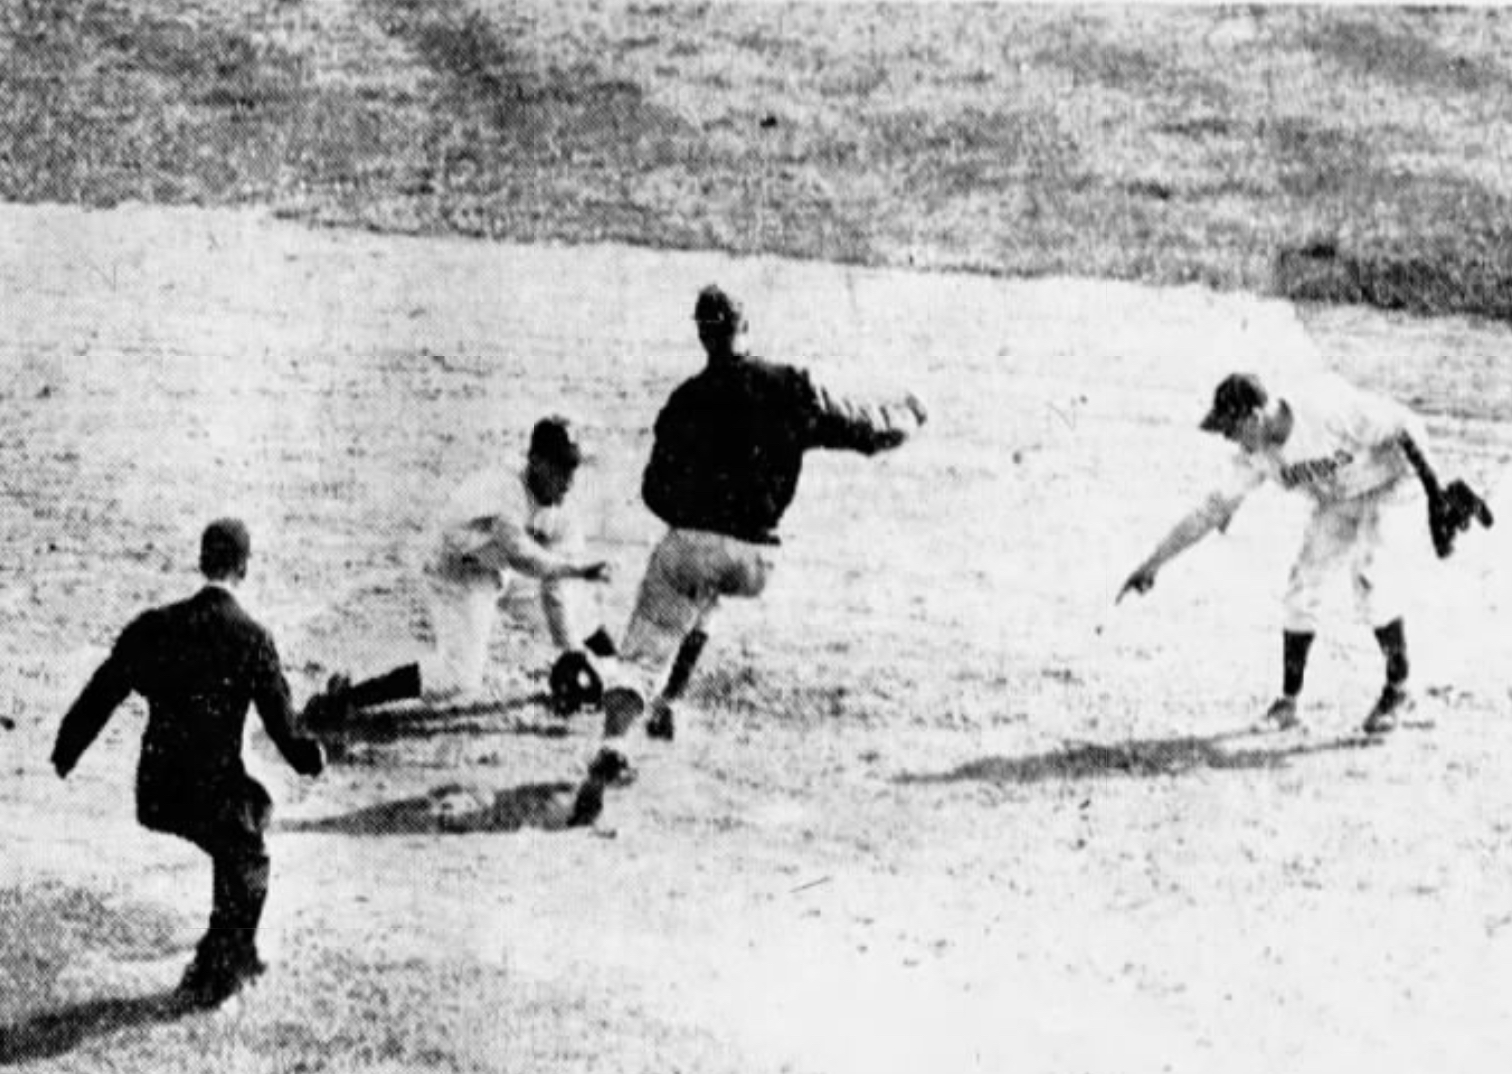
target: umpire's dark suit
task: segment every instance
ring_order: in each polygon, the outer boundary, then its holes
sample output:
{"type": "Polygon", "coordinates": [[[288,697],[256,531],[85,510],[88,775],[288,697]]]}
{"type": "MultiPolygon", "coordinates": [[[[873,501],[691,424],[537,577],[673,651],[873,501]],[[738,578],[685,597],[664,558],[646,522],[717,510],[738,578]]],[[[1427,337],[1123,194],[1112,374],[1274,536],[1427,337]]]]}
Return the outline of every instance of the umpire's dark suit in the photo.
{"type": "Polygon", "coordinates": [[[318,744],[294,732],[290,692],[271,635],[245,612],[228,589],[211,583],[190,599],[148,611],[130,623],[62,721],[52,758],[60,775],[66,775],[124,699],[134,691],[146,698],[149,711],[136,782],[138,820],[147,828],[181,836],[204,850],[214,862],[214,895],[210,924],[195,961],[201,973],[256,973],[255,934],[268,888],[269,862],[263,835],[270,819],[271,801],[265,789],[247,774],[240,754],[248,703],[254,704],[273,742],[296,771],[315,775],[322,765],[318,744]]]}

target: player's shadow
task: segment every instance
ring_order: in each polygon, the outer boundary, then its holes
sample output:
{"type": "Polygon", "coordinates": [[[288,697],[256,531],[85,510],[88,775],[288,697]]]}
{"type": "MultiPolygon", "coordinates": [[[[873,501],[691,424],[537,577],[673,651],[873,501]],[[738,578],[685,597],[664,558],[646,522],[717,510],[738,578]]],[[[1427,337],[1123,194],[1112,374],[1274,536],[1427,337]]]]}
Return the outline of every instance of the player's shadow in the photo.
{"type": "Polygon", "coordinates": [[[335,816],[276,823],[279,831],[329,833],[360,837],[383,837],[484,832],[511,832],[526,829],[558,831],[568,828],[578,784],[559,781],[527,784],[493,791],[453,783],[421,795],[373,805],[335,816]]]}
{"type": "Polygon", "coordinates": [[[1276,742],[1259,745],[1234,744],[1257,739],[1251,732],[1232,732],[1209,736],[1181,736],[1114,743],[1071,742],[1051,752],[1018,757],[984,757],[941,773],[902,773],[895,781],[905,784],[931,784],[972,781],[1000,784],[1033,784],[1050,781],[1071,781],[1111,778],[1148,778],[1178,776],[1199,770],[1247,770],[1284,768],[1293,758],[1311,754],[1363,748],[1376,742],[1362,735],[1313,740],[1276,742]]]}
{"type": "Polygon", "coordinates": [[[93,1039],[123,1030],[176,1020],[190,1013],[191,1008],[182,1003],[172,991],[147,996],[93,999],[72,1004],[59,1010],[37,1014],[19,1023],[0,1026],[0,1066],[18,1065],[64,1055],[93,1039]]]}
{"type": "Polygon", "coordinates": [[[447,736],[474,737],[503,734],[561,738],[570,735],[570,728],[563,718],[540,719],[538,714],[544,711],[549,698],[543,692],[522,697],[437,708],[411,704],[364,711],[339,727],[318,732],[322,739],[335,746],[338,757],[342,745],[359,743],[382,744],[447,736]]]}

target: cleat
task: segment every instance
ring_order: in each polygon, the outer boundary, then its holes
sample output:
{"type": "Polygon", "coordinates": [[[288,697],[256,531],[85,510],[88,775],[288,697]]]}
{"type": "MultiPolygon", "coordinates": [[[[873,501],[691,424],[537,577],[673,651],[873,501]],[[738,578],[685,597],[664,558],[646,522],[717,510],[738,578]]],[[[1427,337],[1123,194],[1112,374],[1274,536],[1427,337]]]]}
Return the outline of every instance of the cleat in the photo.
{"type": "Polygon", "coordinates": [[[604,738],[611,739],[623,736],[646,710],[645,698],[634,687],[616,686],[605,690],[601,702],[604,715],[604,738]]]}
{"type": "Polygon", "coordinates": [[[664,741],[672,741],[675,735],[675,725],[674,712],[671,704],[664,699],[658,698],[652,705],[645,729],[649,738],[664,741]]]}
{"type": "Polygon", "coordinates": [[[636,772],[624,754],[613,747],[603,747],[590,764],[587,777],[577,792],[567,824],[570,828],[591,826],[602,813],[604,802],[604,791],[608,786],[623,787],[635,782],[636,772]]]}
{"type": "Polygon", "coordinates": [[[1300,726],[1301,722],[1297,709],[1297,699],[1283,696],[1274,700],[1256,727],[1256,731],[1287,731],[1300,726]]]}
{"type": "Polygon", "coordinates": [[[1396,729],[1402,716],[1411,710],[1414,704],[1411,694],[1404,685],[1388,683],[1383,689],[1381,694],[1364,723],[1362,729],[1367,735],[1384,735],[1396,729]]]}

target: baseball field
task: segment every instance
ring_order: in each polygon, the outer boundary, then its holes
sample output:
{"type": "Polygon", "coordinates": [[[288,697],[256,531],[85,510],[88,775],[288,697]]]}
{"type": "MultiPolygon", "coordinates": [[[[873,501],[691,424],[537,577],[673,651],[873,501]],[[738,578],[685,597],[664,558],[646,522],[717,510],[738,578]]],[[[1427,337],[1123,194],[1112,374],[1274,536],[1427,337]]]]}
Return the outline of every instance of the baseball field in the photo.
{"type": "Polygon", "coordinates": [[[1512,605],[1509,332],[1498,314],[1499,143],[1512,67],[1496,13],[1185,12],[847,5],[456,6],[392,1],[22,4],[6,14],[0,126],[0,359],[6,415],[1,565],[0,1066],[42,1070],[808,1072],[1502,1071],[1512,1039],[1512,752],[1504,613],[1512,605]],[[858,390],[910,388],[930,404],[924,434],[892,455],[811,457],[768,593],[725,610],[670,745],[632,739],[639,775],[591,830],[562,830],[558,800],[594,747],[594,720],[559,721],[533,703],[549,651],[529,611],[494,639],[496,711],[356,740],[318,782],[296,778],[253,731],[248,760],[277,800],[262,980],[222,1011],[180,1016],[164,1003],[205,924],[211,877],[202,854],[135,826],[131,783],[145,710],[130,701],[66,783],[46,763],[58,718],[134,612],[193,591],[194,542],[208,518],[241,514],[256,543],[243,601],[275,634],[299,701],[337,670],[371,673],[416,656],[429,638],[417,569],[432,513],[454,480],[486,461],[516,459],[541,412],[572,413],[593,453],[580,488],[591,541],[617,570],[597,609],[619,629],[659,527],[636,495],[658,405],[702,360],[689,318],[696,289],[715,279],[746,301],[755,348],[858,390]],[[1421,534],[1408,619],[1419,705],[1403,729],[1371,745],[1356,732],[1379,687],[1379,654],[1339,592],[1309,673],[1304,732],[1251,733],[1279,678],[1279,598],[1302,519],[1297,502],[1267,491],[1139,600],[1112,603],[1125,574],[1221,471],[1224,451],[1194,428],[1222,374],[1330,367],[1419,408],[1446,469],[1483,487],[1502,522],[1439,563],[1421,534]],[[1298,288],[1377,304],[1292,302],[1298,288]],[[441,800],[471,803],[460,824],[437,821],[441,800]]]}

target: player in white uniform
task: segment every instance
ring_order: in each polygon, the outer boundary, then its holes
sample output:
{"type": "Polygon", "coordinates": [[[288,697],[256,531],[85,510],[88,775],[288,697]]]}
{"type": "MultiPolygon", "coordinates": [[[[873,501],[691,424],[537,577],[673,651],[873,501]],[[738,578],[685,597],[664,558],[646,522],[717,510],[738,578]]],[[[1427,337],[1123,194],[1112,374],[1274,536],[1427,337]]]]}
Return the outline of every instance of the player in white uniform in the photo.
{"type": "Polygon", "coordinates": [[[1348,570],[1359,616],[1372,627],[1386,662],[1385,684],[1363,727],[1368,734],[1390,732],[1410,703],[1400,557],[1412,531],[1398,523],[1404,507],[1413,503],[1419,482],[1432,502],[1441,493],[1421,420],[1404,405],[1357,388],[1335,375],[1320,375],[1298,384],[1296,391],[1274,396],[1256,376],[1234,373],[1219,384],[1202,430],[1219,434],[1239,446],[1230,475],[1196,509],[1179,522],[1127,579],[1118,595],[1148,592],[1162,566],[1214,530],[1224,530],[1246,496],[1267,480],[1310,497],[1313,509],[1288,580],[1284,603],[1282,692],[1265,713],[1265,723],[1283,730],[1299,724],[1297,709],[1309,651],[1316,633],[1323,586],[1337,571],[1348,570]]]}
{"type": "Polygon", "coordinates": [[[577,632],[578,616],[571,581],[604,582],[611,576],[608,563],[586,557],[583,542],[564,505],[583,455],[567,420],[554,415],[536,423],[523,470],[493,467],[471,475],[449,498],[438,519],[435,550],[424,569],[435,645],[426,657],[355,685],[340,674],[305,709],[304,722],[315,727],[340,725],[359,709],[418,696],[431,703],[463,703],[480,690],[500,600],[521,578],[539,582],[543,612],[558,653],[610,649],[608,634],[601,628],[585,641],[577,632]]]}

